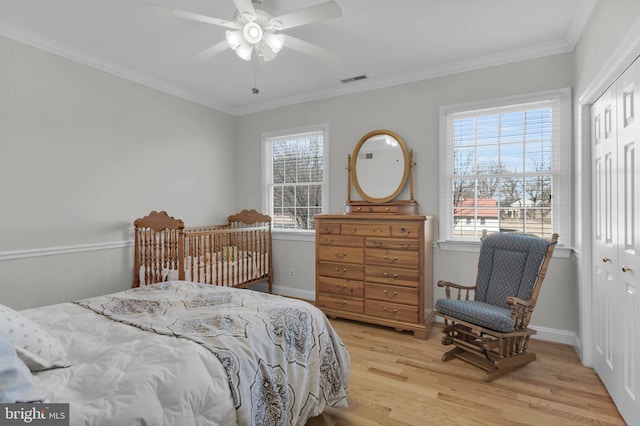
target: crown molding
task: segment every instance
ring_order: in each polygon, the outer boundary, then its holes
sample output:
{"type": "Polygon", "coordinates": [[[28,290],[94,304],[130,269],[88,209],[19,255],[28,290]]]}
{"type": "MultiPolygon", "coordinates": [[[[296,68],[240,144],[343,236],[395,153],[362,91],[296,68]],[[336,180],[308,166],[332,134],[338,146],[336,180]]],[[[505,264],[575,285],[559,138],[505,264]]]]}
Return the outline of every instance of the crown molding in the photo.
{"type": "Polygon", "coordinates": [[[0,20],[0,35],[85,65],[169,94],[234,116],[240,116],[286,106],[333,97],[352,94],[379,89],[455,74],[573,51],[576,44],[596,2],[595,0],[586,0],[586,7],[580,9],[580,14],[568,32],[567,39],[558,42],[542,44],[520,49],[445,64],[418,70],[390,75],[371,76],[366,80],[359,81],[337,87],[306,92],[268,102],[252,104],[246,107],[232,107],[182,89],[161,80],[109,61],[101,57],[91,55],[4,21],[0,20]]]}
{"type": "Polygon", "coordinates": [[[512,63],[554,55],[572,52],[577,41],[567,39],[559,42],[543,44],[521,49],[454,62],[424,69],[391,75],[372,77],[335,88],[311,91],[265,103],[257,103],[247,107],[236,110],[236,115],[244,115],[316,100],[380,89],[425,80],[512,63]]]}
{"type": "Polygon", "coordinates": [[[115,63],[110,62],[101,57],[86,53],[41,35],[4,21],[0,20],[0,35],[16,41],[87,66],[148,87],[228,114],[237,115],[237,111],[211,99],[204,98],[163,81],[141,73],[115,63]]]}

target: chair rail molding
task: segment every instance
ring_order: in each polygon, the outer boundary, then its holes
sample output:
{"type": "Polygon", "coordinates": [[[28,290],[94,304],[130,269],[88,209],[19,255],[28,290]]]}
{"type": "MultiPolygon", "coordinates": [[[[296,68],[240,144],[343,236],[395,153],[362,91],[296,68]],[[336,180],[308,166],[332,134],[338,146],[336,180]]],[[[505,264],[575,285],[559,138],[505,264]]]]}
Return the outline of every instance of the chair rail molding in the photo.
{"type": "Polygon", "coordinates": [[[87,252],[125,248],[133,246],[133,240],[127,240],[125,241],[121,241],[85,244],[77,245],[40,248],[0,252],[0,261],[5,261],[39,257],[71,254],[74,253],[87,252]]]}

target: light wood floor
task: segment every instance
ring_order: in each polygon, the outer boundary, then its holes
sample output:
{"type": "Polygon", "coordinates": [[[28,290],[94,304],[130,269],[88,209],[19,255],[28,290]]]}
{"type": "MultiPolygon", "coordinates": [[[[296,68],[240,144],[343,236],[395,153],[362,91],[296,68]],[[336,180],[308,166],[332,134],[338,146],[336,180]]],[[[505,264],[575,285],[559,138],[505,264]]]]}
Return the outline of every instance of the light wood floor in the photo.
{"type": "Polygon", "coordinates": [[[331,320],[351,355],[351,375],[348,394],[348,408],[327,408],[322,415],[309,420],[306,426],[333,425],[501,425],[621,425],[625,424],[601,382],[593,370],[582,366],[573,348],[565,345],[533,340],[528,347],[539,356],[537,360],[490,383],[483,383],[484,371],[456,359],[444,363],[439,359],[446,348],[440,344],[441,332],[436,326],[427,340],[414,339],[410,334],[399,333],[391,329],[344,320],[331,320]]]}

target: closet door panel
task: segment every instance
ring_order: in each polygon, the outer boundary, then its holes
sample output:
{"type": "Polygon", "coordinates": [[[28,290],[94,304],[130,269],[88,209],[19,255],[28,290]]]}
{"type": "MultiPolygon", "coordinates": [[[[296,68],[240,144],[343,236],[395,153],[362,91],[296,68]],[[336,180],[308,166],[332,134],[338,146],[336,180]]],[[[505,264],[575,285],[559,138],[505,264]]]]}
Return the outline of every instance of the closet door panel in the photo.
{"type": "Polygon", "coordinates": [[[618,272],[617,301],[621,315],[620,319],[621,339],[617,346],[619,353],[619,391],[614,399],[620,411],[628,422],[636,424],[640,421],[640,353],[639,349],[640,333],[640,308],[638,294],[638,289],[640,282],[640,238],[638,222],[640,213],[640,158],[638,154],[640,147],[640,121],[637,116],[640,98],[640,62],[636,61],[618,80],[618,108],[619,112],[617,153],[619,165],[618,184],[619,197],[618,234],[618,272]]]}
{"type": "Polygon", "coordinates": [[[606,386],[614,386],[616,381],[617,364],[615,360],[615,336],[616,332],[615,303],[617,264],[617,202],[617,172],[616,95],[616,88],[612,87],[592,106],[592,168],[595,172],[593,182],[594,223],[593,260],[593,285],[594,341],[595,345],[594,366],[606,386]]]}

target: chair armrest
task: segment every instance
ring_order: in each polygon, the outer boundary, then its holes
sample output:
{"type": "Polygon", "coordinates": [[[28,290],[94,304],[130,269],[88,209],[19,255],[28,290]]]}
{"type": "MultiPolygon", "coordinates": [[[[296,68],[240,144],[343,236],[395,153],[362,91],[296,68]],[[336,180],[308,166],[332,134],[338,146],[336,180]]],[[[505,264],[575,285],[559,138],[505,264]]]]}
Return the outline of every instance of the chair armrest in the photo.
{"type": "Polygon", "coordinates": [[[469,300],[469,295],[471,291],[475,291],[476,286],[466,286],[447,281],[441,280],[437,282],[437,287],[445,287],[446,298],[449,299],[451,298],[451,288],[457,289],[457,300],[462,300],[462,294],[464,294],[464,300],[469,300]]]}
{"type": "Polygon", "coordinates": [[[531,315],[535,306],[535,300],[531,299],[526,300],[515,297],[507,297],[506,302],[511,308],[511,317],[514,322],[514,329],[518,330],[527,327],[531,318],[531,315]]]}

